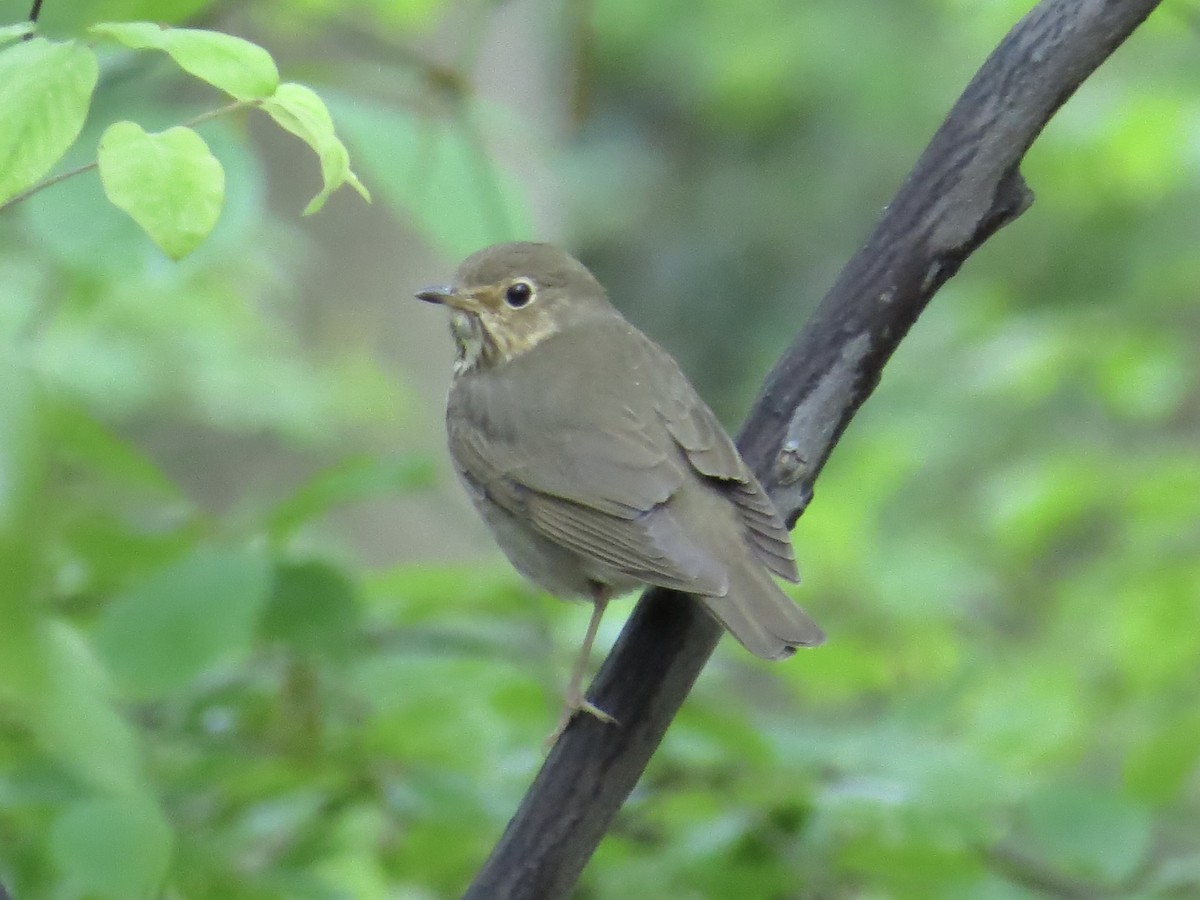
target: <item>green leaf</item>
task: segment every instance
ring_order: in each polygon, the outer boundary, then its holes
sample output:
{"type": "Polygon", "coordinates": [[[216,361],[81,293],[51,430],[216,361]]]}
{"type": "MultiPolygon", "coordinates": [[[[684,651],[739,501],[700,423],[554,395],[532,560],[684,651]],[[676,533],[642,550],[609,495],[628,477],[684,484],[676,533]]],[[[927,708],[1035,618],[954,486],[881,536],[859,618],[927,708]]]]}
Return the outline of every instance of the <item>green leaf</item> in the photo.
{"type": "Polygon", "coordinates": [[[247,652],[269,589],[269,567],[261,553],[245,549],[230,550],[201,547],[185,558],[161,570],[114,601],[101,612],[96,632],[97,646],[120,684],[139,697],[159,697],[185,687],[191,680],[220,665],[237,663],[247,652]]]}
{"type": "Polygon", "coordinates": [[[171,831],[159,810],[146,798],[135,795],[87,798],[70,806],[55,823],[51,837],[51,850],[59,870],[81,895],[128,900],[157,897],[166,872],[172,843],[171,831]]]}
{"type": "Polygon", "coordinates": [[[44,570],[45,547],[39,514],[45,481],[45,448],[41,393],[33,375],[11,357],[0,360],[0,469],[0,624],[0,710],[6,702],[30,700],[41,695],[45,675],[40,640],[42,605],[39,587],[44,570]]]}
{"type": "Polygon", "coordinates": [[[278,505],[269,517],[269,530],[274,537],[285,537],[305,522],[323,514],[336,506],[368,498],[407,491],[428,486],[433,483],[433,467],[428,459],[417,457],[386,458],[360,457],[346,460],[318,474],[287,499],[278,505]]]}
{"type": "Polygon", "coordinates": [[[322,562],[307,562],[281,565],[276,571],[272,593],[263,614],[259,633],[264,639],[283,641],[299,651],[342,653],[349,648],[359,622],[359,609],[354,584],[339,570],[322,562]]]}
{"type": "Polygon", "coordinates": [[[31,372],[11,358],[0,360],[0,443],[0,537],[11,527],[17,526],[27,507],[33,503],[42,472],[41,446],[42,426],[40,421],[39,386],[31,372]]]}
{"type": "Polygon", "coordinates": [[[1124,766],[1124,780],[1130,791],[1148,803],[1166,805],[1176,799],[1186,781],[1200,764],[1200,712],[1180,710],[1175,718],[1160,732],[1150,735],[1131,752],[1124,766]]]}
{"type": "Polygon", "coordinates": [[[279,84],[278,70],[270,54],[260,46],[235,36],[207,30],[168,27],[144,22],[94,24],[89,30],[94,34],[112,39],[132,49],[157,49],[167,52],[182,69],[224,91],[239,100],[247,101],[272,96],[279,84]]]}
{"type": "Polygon", "coordinates": [[[33,695],[23,698],[32,731],[49,755],[61,762],[80,781],[98,789],[117,791],[136,790],[143,780],[138,742],[132,727],[114,706],[111,683],[88,643],[78,631],[64,622],[50,622],[38,631],[35,643],[42,665],[43,678],[33,695]]]}
{"type": "Polygon", "coordinates": [[[136,446],[124,439],[82,408],[64,402],[48,412],[47,421],[48,437],[57,459],[62,459],[96,473],[103,473],[128,486],[145,488],[164,497],[180,498],[179,490],[152,460],[136,446]]]}
{"type": "Polygon", "coordinates": [[[180,259],[198,246],[216,225],[224,200],[224,171],[201,137],[191,129],[178,126],[157,134],[149,134],[134,122],[123,121],[110,126],[101,138],[99,149],[99,169],[105,192],[114,205],[128,213],[171,258],[180,259]]]}
{"type": "Polygon", "coordinates": [[[0,26],[0,46],[7,44],[20,39],[26,34],[30,33],[33,29],[33,23],[27,21],[10,25],[0,26]]]}
{"type": "MultiPolygon", "coordinates": [[[[356,161],[372,176],[372,182],[388,202],[408,216],[450,256],[459,259],[487,244],[529,237],[534,232],[528,194],[520,182],[489,159],[470,128],[455,120],[445,121],[334,94],[329,100],[341,129],[354,148],[356,161]]],[[[516,126],[501,125],[495,130],[507,136],[516,126]]]]}
{"type": "Polygon", "coordinates": [[[0,202],[7,200],[33,184],[59,160],[75,140],[86,118],[98,71],[96,58],[90,50],[76,42],[52,43],[39,37],[0,51],[0,202]]]}
{"type": "Polygon", "coordinates": [[[331,116],[325,104],[315,92],[301,84],[283,83],[274,94],[260,105],[280,126],[304,140],[320,158],[323,181],[323,188],[309,203],[302,214],[308,215],[320,210],[330,194],[344,183],[348,184],[369,202],[370,194],[350,168],[348,151],[335,132],[331,116]]]}
{"type": "Polygon", "coordinates": [[[1122,881],[1132,876],[1149,849],[1151,837],[1151,819],[1145,808],[1121,795],[1096,787],[1061,784],[1052,784],[1036,794],[1025,811],[1024,820],[1031,851],[1056,867],[1063,867],[1087,878],[1100,878],[1110,883],[1122,881]]]}

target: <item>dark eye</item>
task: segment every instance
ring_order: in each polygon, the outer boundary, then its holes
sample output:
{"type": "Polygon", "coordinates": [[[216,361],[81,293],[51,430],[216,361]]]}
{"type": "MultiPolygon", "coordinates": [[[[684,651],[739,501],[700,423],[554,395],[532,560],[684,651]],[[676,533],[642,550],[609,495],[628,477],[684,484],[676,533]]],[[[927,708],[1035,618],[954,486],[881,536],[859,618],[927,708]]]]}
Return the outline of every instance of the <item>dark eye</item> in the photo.
{"type": "Polygon", "coordinates": [[[531,285],[526,281],[516,281],[506,289],[505,296],[505,301],[507,305],[514,309],[524,307],[533,299],[534,291],[531,285]]]}

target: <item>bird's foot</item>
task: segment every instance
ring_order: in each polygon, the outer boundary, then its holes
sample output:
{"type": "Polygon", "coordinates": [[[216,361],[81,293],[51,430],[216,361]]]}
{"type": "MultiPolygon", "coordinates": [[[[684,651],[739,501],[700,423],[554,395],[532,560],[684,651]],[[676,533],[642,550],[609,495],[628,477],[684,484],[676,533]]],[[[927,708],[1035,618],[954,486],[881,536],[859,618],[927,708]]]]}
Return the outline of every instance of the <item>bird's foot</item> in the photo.
{"type": "Polygon", "coordinates": [[[561,714],[555,729],[545,740],[543,744],[545,750],[549,750],[556,742],[575,716],[581,712],[587,713],[605,724],[620,725],[617,719],[588,700],[580,692],[573,695],[568,694],[561,714]]]}

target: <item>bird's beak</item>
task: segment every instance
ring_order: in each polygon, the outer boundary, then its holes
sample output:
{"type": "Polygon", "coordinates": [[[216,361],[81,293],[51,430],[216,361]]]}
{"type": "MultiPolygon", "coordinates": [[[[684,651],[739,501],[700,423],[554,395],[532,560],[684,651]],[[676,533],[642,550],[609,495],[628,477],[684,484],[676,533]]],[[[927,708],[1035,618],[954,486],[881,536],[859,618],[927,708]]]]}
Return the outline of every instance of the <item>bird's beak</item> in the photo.
{"type": "Polygon", "coordinates": [[[449,286],[436,286],[423,289],[415,294],[416,298],[425,302],[453,306],[456,296],[453,288],[449,286]]]}

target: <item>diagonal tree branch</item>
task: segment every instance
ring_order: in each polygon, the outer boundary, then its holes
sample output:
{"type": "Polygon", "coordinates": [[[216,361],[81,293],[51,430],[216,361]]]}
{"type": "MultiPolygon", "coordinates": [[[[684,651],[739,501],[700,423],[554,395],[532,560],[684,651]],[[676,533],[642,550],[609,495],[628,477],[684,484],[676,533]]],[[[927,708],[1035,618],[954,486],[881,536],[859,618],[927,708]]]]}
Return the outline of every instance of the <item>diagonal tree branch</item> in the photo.
{"type": "MultiPolygon", "coordinates": [[[[934,293],[987,238],[1025,211],[1033,200],[1017,169],[1025,153],[1057,109],[1157,6],[1156,0],[1043,0],[1006,36],[972,80],[859,251],[851,259],[816,311],[769,375],[739,437],[739,446],[790,524],[799,517],[811,497],[813,483],[845,427],[878,382],[883,366],[934,293]]],[[[587,716],[578,717],[558,741],[495,849],[466,893],[467,900],[549,900],[567,895],[644,769],[720,637],[721,629],[698,605],[670,592],[654,590],[646,592],[593,684],[592,700],[623,723],[615,729],[587,716]]]]}

